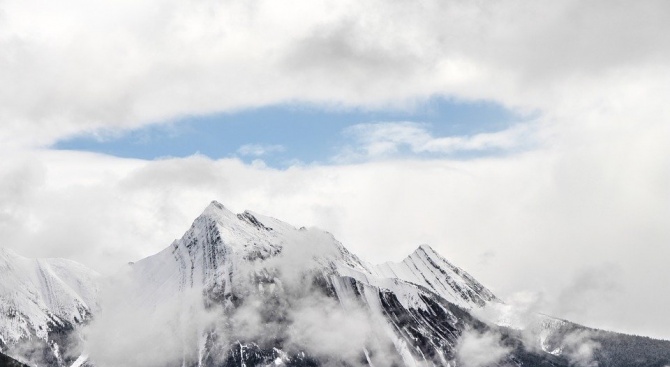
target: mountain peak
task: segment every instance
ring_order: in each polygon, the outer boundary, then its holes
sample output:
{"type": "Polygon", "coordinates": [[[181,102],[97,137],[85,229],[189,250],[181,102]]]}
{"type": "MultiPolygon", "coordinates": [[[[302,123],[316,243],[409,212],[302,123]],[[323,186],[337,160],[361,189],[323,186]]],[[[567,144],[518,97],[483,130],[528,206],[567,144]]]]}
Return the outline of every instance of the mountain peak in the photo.
{"type": "Polygon", "coordinates": [[[216,200],[212,200],[208,206],[209,207],[213,207],[222,210],[226,209],[224,205],[216,200]]]}
{"type": "Polygon", "coordinates": [[[202,213],[201,215],[211,216],[214,215],[229,214],[233,214],[233,212],[231,211],[222,204],[219,202],[215,200],[213,200],[205,209],[202,213]]]}
{"type": "Polygon", "coordinates": [[[463,270],[455,266],[446,260],[429,245],[422,244],[412,253],[399,263],[388,262],[377,266],[377,271],[385,277],[396,278],[427,288],[449,301],[466,308],[480,307],[491,301],[499,301],[495,295],[463,270]]]}
{"type": "Polygon", "coordinates": [[[265,222],[278,222],[277,220],[259,215],[246,210],[242,213],[234,213],[218,201],[214,200],[207,206],[199,218],[207,218],[212,220],[220,226],[225,228],[232,227],[247,226],[249,225],[257,229],[272,230],[270,226],[266,225],[265,222]]]}
{"type": "Polygon", "coordinates": [[[418,251],[423,251],[428,253],[437,254],[438,254],[432,247],[427,244],[420,244],[414,252],[415,253],[418,251]]]}

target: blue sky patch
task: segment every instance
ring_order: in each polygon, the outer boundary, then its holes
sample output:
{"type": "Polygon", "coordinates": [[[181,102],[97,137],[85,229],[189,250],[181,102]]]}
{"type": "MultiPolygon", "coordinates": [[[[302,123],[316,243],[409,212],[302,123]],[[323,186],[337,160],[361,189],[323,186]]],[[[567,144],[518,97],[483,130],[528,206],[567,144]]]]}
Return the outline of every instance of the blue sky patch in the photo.
{"type": "Polygon", "coordinates": [[[311,105],[289,104],[250,109],[237,112],[188,117],[170,123],[153,125],[102,139],[92,134],[76,136],[56,143],[52,148],[62,150],[90,151],[128,158],[154,159],[166,157],[186,157],[197,153],[213,158],[238,157],[247,163],[260,158],[269,166],[282,168],[296,162],[309,163],[329,163],[345,147],[352,144],[351,137],[345,133],[347,129],[357,124],[406,121],[422,123],[429,131],[432,136],[441,137],[471,135],[487,132],[502,131],[522,118],[496,104],[484,102],[464,103],[435,97],[408,110],[392,110],[332,109],[311,105]]]}

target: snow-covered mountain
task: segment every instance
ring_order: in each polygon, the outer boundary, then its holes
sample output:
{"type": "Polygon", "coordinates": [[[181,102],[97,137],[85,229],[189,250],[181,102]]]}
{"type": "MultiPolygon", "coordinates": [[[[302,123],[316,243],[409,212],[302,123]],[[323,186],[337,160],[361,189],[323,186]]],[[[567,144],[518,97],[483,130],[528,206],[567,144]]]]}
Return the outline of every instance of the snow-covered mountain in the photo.
{"type": "Polygon", "coordinates": [[[97,273],[73,261],[62,259],[31,259],[23,257],[7,249],[0,249],[0,351],[14,355],[21,359],[30,359],[59,366],[68,364],[70,357],[65,355],[68,342],[66,335],[78,325],[88,320],[97,309],[97,273]]]}
{"type": "MultiPolygon", "coordinates": [[[[258,340],[268,339],[268,331],[226,341],[222,347],[223,355],[209,347],[213,340],[236,333],[232,325],[224,325],[218,330],[203,330],[207,336],[201,342],[198,360],[190,363],[213,365],[230,358],[227,346],[238,342],[248,350],[255,350],[258,356],[287,363],[301,355],[315,361],[334,358],[326,351],[316,353],[309,351],[313,340],[304,340],[290,335],[292,327],[319,328],[322,321],[329,316],[319,311],[336,305],[369,324],[360,326],[369,330],[369,335],[360,336],[358,350],[349,357],[372,364],[381,355],[394,361],[409,366],[431,363],[444,366],[454,359],[453,351],[459,335],[469,325],[463,318],[464,310],[499,301],[492,293],[462,270],[449,263],[427,246],[422,246],[401,263],[388,263],[376,266],[366,263],[350,252],[329,233],[316,229],[296,228],[275,219],[249,212],[236,215],[215,201],[204,212],[182,238],[161,252],[132,265],[132,275],[138,285],[138,308],[156,308],[178,294],[203,291],[211,305],[219,306],[224,318],[235,319],[240,309],[257,314],[259,326],[271,324],[278,328],[270,338],[277,344],[265,345],[258,340]],[[295,306],[305,313],[315,312],[314,320],[303,320],[292,312],[295,306]],[[253,306],[259,299],[262,305],[272,304],[272,309],[253,306]],[[305,298],[317,304],[304,309],[305,298]],[[277,326],[277,318],[283,321],[277,326]]],[[[324,338],[337,337],[343,330],[319,331],[324,338]]],[[[245,355],[237,356],[244,361],[245,355]]]]}
{"type": "MultiPolygon", "coordinates": [[[[450,366],[596,366],[664,366],[670,363],[670,343],[594,330],[544,315],[525,315],[502,302],[493,293],[460,268],[455,266],[424,244],[399,263],[369,264],[351,253],[329,233],[313,228],[297,228],[275,219],[250,212],[236,214],[213,201],[181,238],[159,253],[136,262],[100,286],[100,312],[96,300],[96,274],[65,260],[29,260],[5,252],[5,266],[13,276],[3,279],[2,302],[13,307],[3,309],[0,322],[12,326],[3,338],[16,341],[22,338],[53,339],[51,335],[30,330],[54,330],[54,325],[74,326],[93,316],[84,328],[84,350],[73,353],[69,363],[102,367],[129,366],[450,366]],[[13,312],[21,317],[14,321],[8,315],[13,312]]],[[[45,365],[62,366],[65,361],[57,360],[45,365]]]]}

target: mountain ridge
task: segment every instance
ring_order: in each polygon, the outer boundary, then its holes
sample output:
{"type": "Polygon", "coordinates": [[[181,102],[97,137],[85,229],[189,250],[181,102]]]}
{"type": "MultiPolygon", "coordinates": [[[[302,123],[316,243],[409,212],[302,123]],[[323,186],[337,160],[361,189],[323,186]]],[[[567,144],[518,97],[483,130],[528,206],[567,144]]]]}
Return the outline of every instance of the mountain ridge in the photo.
{"type": "MultiPolygon", "coordinates": [[[[514,320],[514,310],[462,269],[452,264],[428,245],[422,245],[401,261],[373,265],[352,254],[330,233],[314,228],[297,228],[279,220],[249,211],[235,214],[214,200],[182,236],[160,252],[128,265],[122,273],[104,284],[103,303],[91,309],[92,317],[70,323],[63,335],[82,339],[80,345],[69,349],[68,342],[46,337],[44,349],[54,354],[45,366],[69,366],[76,362],[91,366],[197,366],[216,367],[281,365],[290,366],[575,366],[599,364],[604,367],[623,366],[612,360],[617,350],[632,349],[628,355],[644,359],[626,366],[663,366],[670,363],[670,342],[645,340],[614,333],[595,331],[570,322],[543,315],[532,315],[526,326],[514,320]],[[482,363],[466,351],[476,345],[489,359],[482,363]],[[55,350],[67,351],[68,357],[56,356],[55,350]]],[[[73,264],[58,263],[67,268],[73,264]]]]}

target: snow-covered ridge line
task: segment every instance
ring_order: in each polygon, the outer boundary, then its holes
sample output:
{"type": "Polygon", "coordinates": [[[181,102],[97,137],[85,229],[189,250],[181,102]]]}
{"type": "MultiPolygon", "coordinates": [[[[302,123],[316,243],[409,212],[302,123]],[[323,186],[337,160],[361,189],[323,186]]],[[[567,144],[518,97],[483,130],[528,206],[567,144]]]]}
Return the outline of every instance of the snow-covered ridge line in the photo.
{"type": "Polygon", "coordinates": [[[388,278],[395,278],[427,288],[451,302],[468,309],[474,307],[483,307],[489,302],[501,302],[494,294],[463,270],[451,264],[428,245],[422,245],[400,263],[388,262],[374,266],[375,275],[388,278]]]}
{"type": "Polygon", "coordinates": [[[369,285],[402,293],[407,306],[421,307],[416,289],[417,285],[438,295],[448,301],[467,309],[483,307],[487,302],[500,302],[496,296],[464,271],[448,262],[427,245],[423,245],[401,262],[375,265],[363,261],[349,251],[329,233],[316,228],[297,228],[279,220],[248,211],[237,215],[215,200],[204,211],[182,237],[160,253],[139,261],[133,265],[133,270],[146,287],[151,289],[152,299],[159,299],[154,292],[165,292],[166,298],[175,291],[198,287],[215,290],[220,296],[225,297],[246,286],[245,282],[252,277],[267,276],[262,270],[267,262],[273,266],[291,264],[290,268],[281,269],[286,272],[298,268],[312,268],[328,272],[324,276],[328,277],[333,274],[350,277],[369,285]]]}

